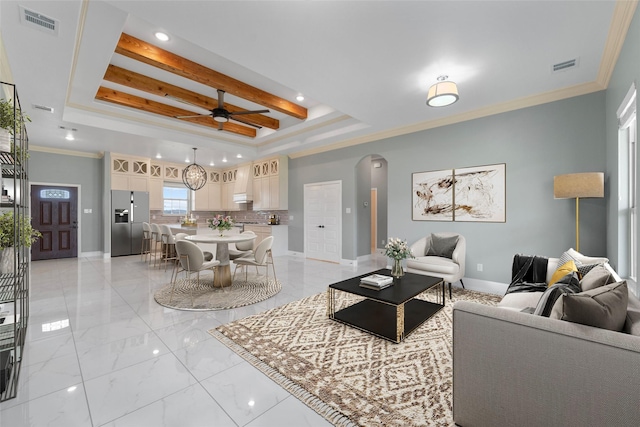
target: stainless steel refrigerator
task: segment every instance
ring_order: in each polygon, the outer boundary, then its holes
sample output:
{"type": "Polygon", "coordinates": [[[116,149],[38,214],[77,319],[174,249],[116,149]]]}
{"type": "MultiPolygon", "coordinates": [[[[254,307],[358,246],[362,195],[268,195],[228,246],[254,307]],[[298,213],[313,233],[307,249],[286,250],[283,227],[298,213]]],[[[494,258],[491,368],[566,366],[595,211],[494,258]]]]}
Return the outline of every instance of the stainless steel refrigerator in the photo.
{"type": "Polygon", "coordinates": [[[149,192],[117,190],[111,190],[111,213],[112,217],[111,230],[111,256],[119,256],[137,254],[141,254],[141,243],[143,232],[142,223],[149,221],[149,192]]]}

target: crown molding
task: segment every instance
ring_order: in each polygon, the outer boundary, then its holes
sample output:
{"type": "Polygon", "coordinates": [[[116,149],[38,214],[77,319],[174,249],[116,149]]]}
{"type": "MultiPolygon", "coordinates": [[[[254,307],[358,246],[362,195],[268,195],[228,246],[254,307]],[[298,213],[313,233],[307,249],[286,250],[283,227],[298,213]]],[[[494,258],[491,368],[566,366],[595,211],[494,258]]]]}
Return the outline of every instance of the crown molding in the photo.
{"type": "Polygon", "coordinates": [[[347,147],[417,132],[449,125],[521,109],[587,94],[603,90],[602,86],[595,82],[591,82],[558,90],[512,100],[452,116],[405,126],[350,139],[333,144],[288,154],[290,158],[298,158],[347,147]]]}
{"type": "Polygon", "coordinates": [[[603,88],[607,88],[625,40],[626,36],[634,15],[638,2],[637,0],[618,0],[615,5],[614,11],[598,74],[596,80],[603,88]]]}
{"type": "Polygon", "coordinates": [[[63,155],[72,156],[91,158],[100,159],[104,157],[104,151],[96,152],[85,152],[79,151],[54,148],[34,145],[29,145],[29,150],[32,151],[63,155]]]}

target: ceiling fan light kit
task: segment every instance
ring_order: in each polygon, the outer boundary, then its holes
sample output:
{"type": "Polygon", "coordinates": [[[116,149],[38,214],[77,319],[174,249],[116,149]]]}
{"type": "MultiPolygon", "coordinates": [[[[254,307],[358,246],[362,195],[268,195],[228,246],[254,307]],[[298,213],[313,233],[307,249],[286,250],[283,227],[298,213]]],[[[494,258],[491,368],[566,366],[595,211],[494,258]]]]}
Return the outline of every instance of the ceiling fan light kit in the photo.
{"type": "Polygon", "coordinates": [[[204,168],[196,163],[196,152],[197,148],[193,148],[194,152],[194,162],[183,170],[182,177],[183,182],[187,188],[196,191],[202,188],[207,182],[207,174],[204,168]]]}
{"type": "Polygon", "coordinates": [[[456,83],[451,81],[445,81],[449,76],[440,76],[437,83],[433,85],[429,88],[426,105],[433,107],[441,107],[450,105],[454,103],[459,99],[458,90],[456,83]]]}

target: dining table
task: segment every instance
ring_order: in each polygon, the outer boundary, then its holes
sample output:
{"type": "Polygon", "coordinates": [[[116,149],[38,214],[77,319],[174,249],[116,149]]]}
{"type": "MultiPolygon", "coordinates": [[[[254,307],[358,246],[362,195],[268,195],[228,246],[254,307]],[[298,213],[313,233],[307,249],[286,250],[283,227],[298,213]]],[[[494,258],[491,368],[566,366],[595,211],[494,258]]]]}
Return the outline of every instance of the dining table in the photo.
{"type": "Polygon", "coordinates": [[[219,261],[219,265],[215,267],[214,278],[214,287],[226,287],[231,286],[232,280],[230,271],[229,252],[229,243],[236,243],[256,239],[256,234],[233,234],[227,235],[205,234],[200,234],[186,236],[185,239],[195,243],[208,244],[216,244],[216,255],[215,259],[219,261]]]}

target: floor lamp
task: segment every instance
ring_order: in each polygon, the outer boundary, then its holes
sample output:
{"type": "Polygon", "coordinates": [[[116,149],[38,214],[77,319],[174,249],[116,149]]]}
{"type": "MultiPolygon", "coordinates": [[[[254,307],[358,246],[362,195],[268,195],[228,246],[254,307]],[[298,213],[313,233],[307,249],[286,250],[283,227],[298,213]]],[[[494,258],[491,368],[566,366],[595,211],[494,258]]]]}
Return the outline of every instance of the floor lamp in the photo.
{"type": "Polygon", "coordinates": [[[554,177],[554,199],[561,199],[576,198],[576,251],[579,251],[579,198],[604,198],[604,173],[600,172],[590,172],[588,173],[579,173],[560,175],[554,177]]]}

